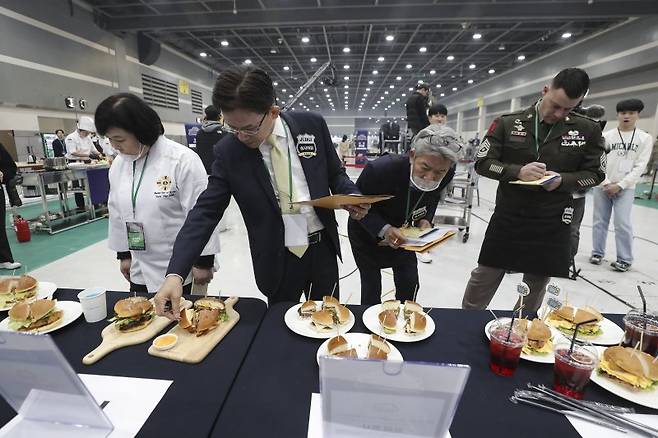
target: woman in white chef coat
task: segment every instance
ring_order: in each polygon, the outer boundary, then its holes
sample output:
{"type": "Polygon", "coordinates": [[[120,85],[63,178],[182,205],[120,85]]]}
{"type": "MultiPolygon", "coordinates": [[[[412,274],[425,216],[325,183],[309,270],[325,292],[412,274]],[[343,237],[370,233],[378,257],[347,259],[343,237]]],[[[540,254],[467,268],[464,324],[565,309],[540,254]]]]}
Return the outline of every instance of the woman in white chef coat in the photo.
{"type": "MultiPolygon", "coordinates": [[[[96,108],[95,121],[98,133],[107,137],[118,154],[109,172],[110,190],[108,203],[109,215],[109,247],[117,253],[122,274],[130,283],[130,291],[155,293],[163,282],[175,239],[188,214],[207,185],[207,176],[199,156],[188,148],[164,137],[164,129],[158,114],[140,98],[130,93],[120,93],[107,98],[96,108]]],[[[195,284],[203,285],[208,283],[213,275],[214,255],[219,252],[219,233],[215,231],[191,272],[195,284]]],[[[184,282],[188,294],[191,286],[191,279],[189,274],[184,282]]]]}

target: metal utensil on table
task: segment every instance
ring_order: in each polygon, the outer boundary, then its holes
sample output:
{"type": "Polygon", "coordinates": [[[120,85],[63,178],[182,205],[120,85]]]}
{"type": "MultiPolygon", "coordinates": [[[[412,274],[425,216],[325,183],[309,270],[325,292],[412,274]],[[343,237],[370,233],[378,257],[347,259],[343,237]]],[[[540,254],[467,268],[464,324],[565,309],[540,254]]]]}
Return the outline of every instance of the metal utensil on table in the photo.
{"type": "MultiPolygon", "coordinates": [[[[630,408],[612,405],[598,402],[581,400],[580,402],[592,408],[598,408],[610,412],[614,413],[627,414],[631,414],[635,413],[635,409],[630,408]]],[[[537,400],[547,401],[551,402],[555,400],[537,391],[517,389],[514,393],[515,396],[537,400]]]]}
{"type": "Polygon", "coordinates": [[[613,429],[623,433],[627,433],[627,430],[613,423],[601,419],[595,416],[586,414],[578,411],[566,410],[562,410],[520,397],[515,396],[511,396],[510,401],[516,404],[520,403],[539,408],[563,415],[581,419],[604,427],[613,429]]]}

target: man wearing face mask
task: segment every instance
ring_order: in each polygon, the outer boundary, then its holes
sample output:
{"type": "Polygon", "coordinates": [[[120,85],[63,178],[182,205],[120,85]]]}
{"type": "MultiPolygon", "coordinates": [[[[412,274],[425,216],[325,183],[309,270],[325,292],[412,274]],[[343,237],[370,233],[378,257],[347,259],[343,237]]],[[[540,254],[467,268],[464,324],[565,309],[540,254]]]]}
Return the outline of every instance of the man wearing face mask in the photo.
{"type": "MultiPolygon", "coordinates": [[[[158,114],[141,99],[133,94],[121,93],[109,97],[99,104],[94,115],[99,134],[106,136],[118,155],[109,170],[110,190],[108,201],[109,220],[108,245],[118,256],[120,272],[130,284],[130,291],[155,293],[161,286],[173,248],[175,237],[200,194],[207,185],[206,175],[201,159],[192,150],[165,137],[162,123],[158,114]]],[[[193,262],[194,268],[185,273],[183,282],[186,293],[190,293],[193,279],[196,285],[205,285],[212,279],[215,255],[219,250],[219,232],[214,232],[204,243],[202,250],[193,262]]]]}
{"type": "MultiPolygon", "coordinates": [[[[186,274],[223,215],[232,196],[240,208],[247,230],[256,284],[271,304],[282,301],[298,301],[303,291],[309,293],[311,284],[315,300],[330,294],[338,281],[337,256],[341,255],[334,210],[310,207],[297,202],[338,194],[358,193],[358,189],[348,177],[336,152],[326,122],[319,114],[296,112],[282,112],[277,104],[273,83],[268,74],[260,68],[242,65],[229,67],[220,74],[213,90],[213,104],[224,116],[223,131],[230,133],[215,146],[215,158],[207,188],[199,198],[176,239],[165,282],[155,298],[156,312],[173,319],[179,318],[178,305],[181,293],[181,278],[186,274]],[[172,302],[172,312],[164,310],[166,302],[172,302]]],[[[368,206],[346,206],[352,218],[360,220],[367,214],[368,206]]]]}
{"type": "Polygon", "coordinates": [[[348,220],[348,232],[353,253],[361,278],[361,304],[375,304],[381,302],[381,269],[392,267],[396,289],[396,298],[400,300],[412,299],[415,289],[419,286],[416,253],[399,248],[406,241],[401,228],[414,226],[423,229],[430,228],[439,199],[440,192],[453,178],[459,151],[462,147],[454,130],[444,125],[431,125],[419,132],[413,141],[409,155],[386,155],[366,165],[357,182],[358,189],[365,194],[393,194],[394,198],[374,204],[368,215],[360,221],[348,220]]]}
{"type": "Polygon", "coordinates": [[[468,309],[484,309],[489,304],[507,270],[524,273],[524,280],[530,288],[530,295],[524,298],[525,313],[535,312],[542,303],[546,286],[551,276],[567,277],[570,259],[570,226],[574,213],[572,192],[597,185],[605,178],[606,157],[600,125],[595,121],[571,111],[579,105],[589,89],[589,77],[582,69],[568,68],[558,73],[543,90],[543,97],[528,109],[501,116],[492,123],[477,153],[476,170],[479,174],[499,181],[495,210],[486,232],[477,266],[472,272],[463,298],[462,307],[468,309]],[[555,176],[552,181],[543,185],[510,184],[514,181],[533,182],[546,176],[555,176]]]}

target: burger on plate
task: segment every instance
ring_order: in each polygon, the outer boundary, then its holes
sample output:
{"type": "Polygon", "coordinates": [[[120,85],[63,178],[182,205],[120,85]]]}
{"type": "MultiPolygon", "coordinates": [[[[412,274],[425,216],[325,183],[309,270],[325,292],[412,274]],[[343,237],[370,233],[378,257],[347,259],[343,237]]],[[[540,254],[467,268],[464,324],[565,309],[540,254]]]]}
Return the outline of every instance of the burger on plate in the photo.
{"type": "Polygon", "coordinates": [[[400,300],[388,300],[381,303],[381,307],[382,311],[389,310],[394,310],[396,314],[396,318],[398,314],[399,316],[400,308],[400,300]]]}
{"type": "Polygon", "coordinates": [[[312,300],[308,300],[301,304],[298,310],[298,315],[299,313],[300,318],[305,319],[310,318],[312,314],[316,311],[317,311],[317,307],[316,302],[312,300]]]}
{"type": "Polygon", "coordinates": [[[353,348],[351,348],[347,340],[342,336],[337,336],[330,339],[327,346],[329,355],[332,356],[356,358],[358,357],[356,350],[353,348]]]}
{"type": "Polygon", "coordinates": [[[123,299],[116,302],[114,308],[115,316],[108,321],[114,323],[116,328],[122,332],[128,332],[137,331],[143,329],[151,323],[155,317],[155,313],[151,302],[147,298],[136,296],[123,299]]]}
{"type": "Polygon", "coordinates": [[[534,355],[546,355],[553,352],[553,345],[551,340],[552,334],[549,327],[544,322],[537,318],[535,318],[530,324],[527,330],[527,341],[523,348],[523,353],[534,355]]]}
{"type": "Polygon", "coordinates": [[[391,350],[390,346],[387,341],[383,338],[377,335],[373,334],[370,338],[368,346],[368,359],[383,360],[387,360],[389,354],[391,350]]]}
{"type": "Polygon", "coordinates": [[[404,314],[405,318],[409,318],[408,317],[411,312],[415,312],[422,313],[423,309],[421,305],[414,301],[408,300],[406,300],[404,304],[404,314]]]}
{"type": "Polygon", "coordinates": [[[22,275],[19,277],[5,277],[0,280],[0,307],[5,308],[19,302],[29,300],[35,297],[37,292],[38,281],[34,278],[28,275],[22,275]]]}
{"type": "Polygon", "coordinates": [[[336,298],[332,296],[323,296],[322,309],[323,310],[329,310],[334,311],[340,304],[339,300],[336,298]]]}
{"type": "Polygon", "coordinates": [[[396,332],[397,328],[397,316],[394,310],[386,310],[379,313],[378,317],[380,324],[383,329],[385,333],[391,334],[396,332]]]}
{"type": "Polygon", "coordinates": [[[645,390],[650,390],[655,388],[658,383],[658,362],[650,355],[630,347],[612,346],[603,351],[598,370],[599,374],[631,386],[636,389],[645,390]]]}
{"type": "Polygon", "coordinates": [[[21,302],[14,305],[9,312],[9,328],[16,331],[27,332],[36,332],[48,330],[62,323],[63,311],[56,309],[57,300],[41,299],[31,303],[21,302]]]}
{"type": "Polygon", "coordinates": [[[325,332],[333,330],[334,324],[334,313],[328,310],[322,310],[314,312],[311,316],[312,325],[314,329],[320,332],[325,332]]]}
{"type": "Polygon", "coordinates": [[[405,332],[411,335],[417,335],[423,333],[426,329],[427,320],[425,315],[421,313],[417,312],[411,312],[406,320],[405,328],[405,332]]]}
{"type": "Polygon", "coordinates": [[[350,312],[347,307],[343,305],[340,305],[334,308],[334,316],[335,322],[341,325],[346,324],[348,321],[350,316],[350,312]]]}
{"type": "Polygon", "coordinates": [[[197,337],[204,335],[218,327],[222,323],[229,319],[224,302],[220,298],[212,297],[207,297],[196,300],[192,309],[185,309],[181,311],[181,318],[178,325],[190,333],[195,333],[197,337]]]}
{"type": "Polygon", "coordinates": [[[573,334],[576,324],[594,319],[592,323],[579,326],[578,334],[585,337],[594,337],[600,335],[602,331],[599,323],[605,318],[598,311],[590,307],[577,308],[565,305],[560,308],[550,312],[546,320],[548,324],[567,334],[573,334]]]}

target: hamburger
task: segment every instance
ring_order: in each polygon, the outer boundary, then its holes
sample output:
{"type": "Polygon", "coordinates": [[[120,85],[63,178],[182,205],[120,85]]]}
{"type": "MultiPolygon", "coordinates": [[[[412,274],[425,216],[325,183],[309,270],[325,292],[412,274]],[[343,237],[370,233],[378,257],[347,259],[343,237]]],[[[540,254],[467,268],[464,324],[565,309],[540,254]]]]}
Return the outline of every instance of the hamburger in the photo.
{"type": "Polygon", "coordinates": [[[221,322],[226,322],[229,318],[223,300],[213,297],[207,297],[196,300],[192,309],[184,309],[181,313],[181,318],[178,326],[190,333],[196,334],[197,337],[204,335],[219,326],[221,322]]]}
{"type": "Polygon", "coordinates": [[[383,329],[385,333],[391,334],[396,332],[397,328],[397,316],[394,310],[386,310],[379,313],[378,317],[380,324],[383,329]]]}
{"type": "Polygon", "coordinates": [[[527,333],[527,341],[522,351],[527,354],[538,355],[547,355],[553,351],[553,346],[551,341],[552,335],[550,329],[544,322],[537,318],[535,318],[530,324],[527,333]]]}
{"type": "Polygon", "coordinates": [[[34,298],[37,292],[38,281],[33,277],[26,275],[22,275],[19,277],[7,277],[0,279],[0,307],[4,308],[15,304],[19,302],[28,300],[34,298]]]}
{"type": "Polygon", "coordinates": [[[334,311],[340,304],[338,299],[332,296],[323,296],[322,310],[330,310],[334,311]]]}
{"type": "Polygon", "coordinates": [[[44,331],[57,326],[62,322],[63,311],[56,309],[56,300],[45,299],[41,299],[31,303],[21,302],[14,305],[9,312],[9,328],[16,331],[26,332],[37,331],[44,331]]]}
{"type": "Polygon", "coordinates": [[[330,339],[328,343],[328,352],[330,356],[346,357],[353,358],[357,358],[358,356],[356,350],[352,348],[344,337],[339,335],[330,339]]]}
{"type": "Polygon", "coordinates": [[[408,300],[406,300],[404,304],[404,314],[405,318],[408,318],[411,313],[411,312],[415,312],[422,313],[423,309],[421,305],[414,301],[408,300]]]}
{"type": "Polygon", "coordinates": [[[312,325],[314,329],[320,332],[324,332],[332,330],[334,325],[334,315],[332,311],[326,310],[321,310],[315,312],[311,315],[312,325]]]}
{"type": "Polygon", "coordinates": [[[345,324],[349,320],[350,314],[350,313],[346,306],[342,305],[338,305],[334,310],[335,311],[334,318],[336,323],[341,325],[345,324]]]}
{"type": "Polygon", "coordinates": [[[300,318],[305,319],[310,318],[313,313],[317,310],[317,306],[315,301],[309,300],[301,304],[298,310],[298,315],[299,313],[300,318]]]}
{"type": "Polygon", "coordinates": [[[116,328],[122,332],[128,332],[137,331],[143,329],[151,323],[155,317],[155,313],[151,302],[147,298],[136,296],[123,299],[116,302],[114,308],[115,316],[108,321],[114,323],[116,328]]]}
{"type": "Polygon", "coordinates": [[[399,314],[400,310],[400,304],[401,304],[399,300],[389,300],[382,302],[381,307],[383,311],[387,310],[391,310],[395,311],[396,315],[396,318],[399,314]]]}
{"type": "Polygon", "coordinates": [[[654,389],[658,382],[658,362],[650,355],[638,350],[628,347],[614,346],[608,348],[604,351],[599,364],[598,373],[614,380],[619,381],[636,389],[645,390],[654,389]]]}
{"type": "Polygon", "coordinates": [[[578,332],[579,336],[592,337],[600,335],[602,331],[599,324],[604,318],[598,311],[590,307],[577,308],[569,306],[562,306],[561,308],[551,311],[546,319],[548,324],[567,334],[573,334],[576,324],[593,319],[595,319],[594,322],[580,326],[578,332]]]}
{"type": "Polygon", "coordinates": [[[381,360],[387,360],[388,356],[391,350],[389,345],[385,339],[377,335],[372,334],[370,338],[368,346],[368,359],[381,360]]]}
{"type": "Polygon", "coordinates": [[[405,332],[412,335],[422,334],[425,331],[427,322],[424,314],[417,312],[412,312],[406,320],[405,328],[405,332]]]}

